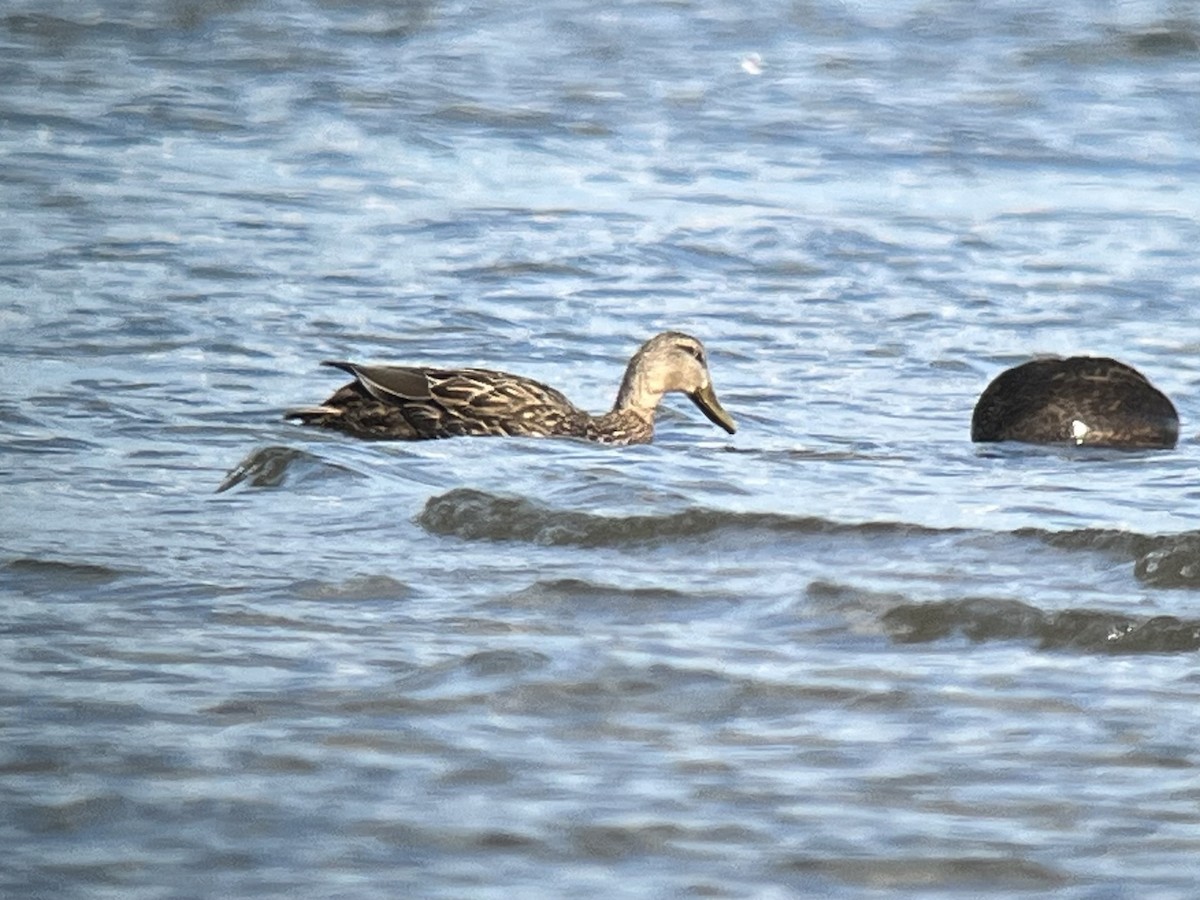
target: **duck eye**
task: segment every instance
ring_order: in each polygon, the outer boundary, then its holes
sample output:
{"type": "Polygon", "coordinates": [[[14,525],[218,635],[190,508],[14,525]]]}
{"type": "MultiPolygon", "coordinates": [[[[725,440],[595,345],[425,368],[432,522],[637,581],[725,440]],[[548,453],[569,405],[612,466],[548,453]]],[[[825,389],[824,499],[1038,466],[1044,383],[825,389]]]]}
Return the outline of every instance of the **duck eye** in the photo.
{"type": "Polygon", "coordinates": [[[701,363],[704,364],[704,356],[703,351],[700,347],[693,344],[677,344],[676,348],[688,354],[701,363]]]}

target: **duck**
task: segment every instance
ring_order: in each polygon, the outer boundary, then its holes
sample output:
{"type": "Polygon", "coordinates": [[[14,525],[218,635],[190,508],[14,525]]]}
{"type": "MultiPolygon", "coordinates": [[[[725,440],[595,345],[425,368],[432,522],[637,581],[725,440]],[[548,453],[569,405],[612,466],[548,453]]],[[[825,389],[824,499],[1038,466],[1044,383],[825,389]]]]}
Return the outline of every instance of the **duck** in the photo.
{"type": "Polygon", "coordinates": [[[362,439],[423,440],[465,436],[514,436],[575,438],[610,445],[644,444],[653,441],[655,413],[665,393],[684,392],[711,422],[733,435],[737,425],[718,400],[710,376],[705,348],[696,337],[670,330],[648,339],[630,359],[611,411],[595,416],[575,406],[563,393],[531,378],[483,368],[443,368],[397,365],[369,365],[332,360],[322,363],[350,374],[355,379],[337,390],[321,405],[289,409],[283,415],[304,425],[337,430],[362,439]]]}
{"type": "Polygon", "coordinates": [[[974,442],[1015,441],[1036,444],[1067,444],[1126,449],[1169,449],[1175,446],[1179,433],[1179,418],[1173,403],[1135,368],[1110,357],[1067,356],[1039,357],[1002,372],[990,382],[975,405],[971,425],[971,437],[974,442]]]}

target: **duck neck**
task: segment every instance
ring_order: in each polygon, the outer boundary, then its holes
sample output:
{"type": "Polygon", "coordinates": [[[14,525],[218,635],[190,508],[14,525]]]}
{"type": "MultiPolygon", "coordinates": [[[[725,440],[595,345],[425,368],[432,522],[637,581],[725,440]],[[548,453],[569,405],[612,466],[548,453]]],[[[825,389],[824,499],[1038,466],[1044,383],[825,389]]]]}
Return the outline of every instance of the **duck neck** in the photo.
{"type": "Polygon", "coordinates": [[[655,412],[662,394],[649,389],[635,357],[627,369],[612,409],[608,412],[593,419],[589,433],[591,439],[606,443],[628,444],[649,442],[653,437],[655,412]]]}
{"type": "Polygon", "coordinates": [[[627,415],[632,414],[644,419],[652,421],[656,410],[663,395],[661,391],[656,391],[650,387],[644,374],[638,364],[639,360],[636,356],[627,369],[624,376],[610,415],[621,413],[627,415]]]}

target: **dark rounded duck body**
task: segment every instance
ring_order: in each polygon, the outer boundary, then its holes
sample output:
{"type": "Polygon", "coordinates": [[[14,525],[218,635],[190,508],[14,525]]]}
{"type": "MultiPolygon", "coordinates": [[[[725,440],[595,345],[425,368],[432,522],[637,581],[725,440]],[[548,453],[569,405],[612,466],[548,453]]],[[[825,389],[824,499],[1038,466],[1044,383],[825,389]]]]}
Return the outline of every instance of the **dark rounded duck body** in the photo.
{"type": "Polygon", "coordinates": [[[1038,444],[1068,444],[1128,449],[1173,448],[1178,440],[1179,417],[1171,401],[1135,369],[1116,360],[1103,357],[1040,357],[1002,372],[985,389],[974,409],[970,437],[977,442],[1015,441],[1038,444]]]}

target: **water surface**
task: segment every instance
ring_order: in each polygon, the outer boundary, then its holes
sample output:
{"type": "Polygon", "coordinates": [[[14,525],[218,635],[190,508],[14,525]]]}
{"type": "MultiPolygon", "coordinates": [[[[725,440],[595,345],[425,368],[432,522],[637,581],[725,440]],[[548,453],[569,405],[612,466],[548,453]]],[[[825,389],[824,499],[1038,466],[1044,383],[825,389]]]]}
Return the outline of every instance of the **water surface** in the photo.
{"type": "Polygon", "coordinates": [[[1174,897],[1190,893],[1200,844],[1197,731],[1200,559],[1197,474],[1200,119],[1200,22],[1179,3],[867,3],[547,3],[526,9],[458,3],[15,3],[0,14],[0,198],[0,604],[2,894],[15,897],[997,896],[1174,897]],[[609,406],[627,358],[646,337],[672,327],[705,340],[718,393],[741,427],[729,438],[680,397],[667,401],[654,445],[620,449],[531,440],[365,444],[281,422],[283,408],[320,401],[340,383],[320,359],[394,360],[507,368],[550,382],[590,410],[609,406]],[[1113,354],[1144,371],[1180,408],[1183,436],[1176,450],[1140,453],[973,446],[967,437],[973,400],[1002,368],[1041,352],[1113,354]]]}

